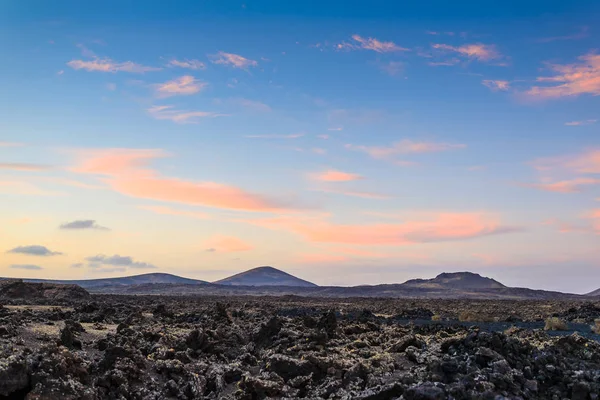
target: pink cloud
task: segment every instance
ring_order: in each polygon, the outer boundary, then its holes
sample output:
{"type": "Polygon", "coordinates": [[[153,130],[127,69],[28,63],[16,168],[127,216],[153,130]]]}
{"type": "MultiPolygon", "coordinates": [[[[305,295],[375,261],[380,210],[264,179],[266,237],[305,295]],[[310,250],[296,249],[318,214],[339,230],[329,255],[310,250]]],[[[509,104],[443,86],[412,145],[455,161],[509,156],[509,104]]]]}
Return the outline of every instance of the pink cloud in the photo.
{"type": "Polygon", "coordinates": [[[171,67],[176,67],[188,69],[197,70],[205,69],[206,65],[202,62],[198,60],[193,59],[191,60],[185,59],[180,61],[175,59],[169,61],[168,66],[171,67]]]}
{"type": "Polygon", "coordinates": [[[23,143],[11,142],[0,142],[0,147],[19,147],[24,145],[23,143]]]}
{"type": "Polygon", "coordinates": [[[115,191],[124,195],[132,197],[186,204],[245,211],[262,212],[281,211],[287,209],[283,204],[275,200],[243,190],[234,186],[212,182],[199,182],[161,176],[147,165],[154,159],[168,155],[161,150],[133,149],[107,149],[105,150],[84,150],[78,152],[78,164],[71,169],[75,172],[105,176],[101,180],[115,191]]]}
{"type": "Polygon", "coordinates": [[[160,84],[155,85],[155,89],[160,96],[165,97],[176,95],[190,95],[195,94],[199,92],[208,85],[207,83],[197,80],[192,76],[186,75],[170,81],[160,84]]]}
{"type": "Polygon", "coordinates": [[[584,174],[600,174],[600,149],[590,149],[578,154],[549,158],[544,158],[536,160],[532,163],[535,169],[541,171],[560,170],[584,174]]]}
{"type": "Polygon", "coordinates": [[[523,186],[525,186],[547,191],[562,193],[572,193],[581,192],[582,186],[595,185],[600,185],[600,179],[588,178],[575,178],[575,179],[559,181],[550,183],[524,184],[523,186]]]}
{"type": "Polygon", "coordinates": [[[595,119],[587,119],[589,120],[573,121],[567,122],[563,125],[570,126],[579,126],[590,125],[595,123],[598,121],[595,119]]]}
{"type": "Polygon", "coordinates": [[[360,175],[341,171],[333,170],[328,170],[312,174],[311,175],[312,179],[319,181],[326,182],[344,182],[353,181],[363,179],[365,178],[360,175]]]}
{"type": "Polygon", "coordinates": [[[212,118],[224,116],[228,116],[227,114],[205,111],[195,111],[179,110],[170,105],[164,105],[162,106],[152,106],[147,111],[153,118],[160,120],[169,120],[176,123],[181,124],[198,123],[200,119],[207,118],[212,118]]]}
{"type": "Polygon", "coordinates": [[[455,52],[463,56],[481,61],[488,61],[502,58],[502,56],[496,49],[495,45],[489,45],[478,43],[473,44],[466,44],[458,47],[445,44],[433,44],[432,47],[439,50],[451,52],[455,52]]]}
{"type": "Polygon", "coordinates": [[[246,69],[250,67],[255,67],[258,65],[257,61],[249,59],[239,55],[221,51],[216,54],[211,56],[212,62],[216,64],[228,65],[235,68],[246,69]]]}
{"type": "Polygon", "coordinates": [[[589,53],[578,58],[581,62],[570,64],[554,64],[550,65],[550,69],[554,72],[554,76],[537,78],[537,82],[549,82],[551,86],[534,86],[525,93],[533,97],[554,99],[564,97],[575,97],[583,94],[600,95],[600,55],[589,53]]]}
{"type": "Polygon", "coordinates": [[[493,91],[505,91],[509,90],[510,86],[510,82],[509,81],[499,80],[483,80],[482,83],[485,86],[489,88],[493,91]]]}
{"type": "Polygon", "coordinates": [[[306,135],[303,133],[298,133],[294,134],[268,134],[248,135],[244,136],[247,138],[268,139],[297,139],[302,137],[306,135]]]}
{"type": "Polygon", "coordinates": [[[157,214],[166,215],[181,216],[198,219],[209,219],[210,215],[206,213],[194,211],[189,211],[179,210],[164,206],[139,206],[138,208],[152,212],[157,214]]]}
{"type": "Polygon", "coordinates": [[[217,235],[205,242],[203,246],[206,246],[208,251],[212,251],[222,253],[228,253],[248,251],[254,249],[254,246],[246,242],[239,238],[231,236],[227,236],[217,235]]]}
{"type": "Polygon", "coordinates": [[[337,45],[337,48],[341,50],[342,49],[353,50],[360,49],[371,50],[380,53],[392,52],[405,51],[409,51],[409,49],[401,47],[390,41],[386,42],[373,38],[364,38],[359,35],[355,34],[352,38],[354,42],[350,43],[344,42],[337,45]]]}
{"type": "Polygon", "coordinates": [[[257,225],[273,229],[289,231],[300,235],[313,242],[347,244],[358,245],[407,245],[417,243],[435,242],[470,239],[490,235],[517,231],[518,228],[503,226],[495,216],[483,213],[440,213],[429,215],[419,220],[396,223],[384,223],[359,225],[345,224],[335,224],[323,218],[280,217],[251,221],[250,222],[257,225]]]}
{"type": "Polygon", "coordinates": [[[161,70],[162,68],[151,67],[145,66],[129,61],[121,63],[116,62],[108,58],[104,58],[102,59],[97,57],[92,60],[87,61],[83,60],[73,60],[67,63],[67,65],[76,70],[83,69],[92,72],[107,72],[114,73],[119,72],[142,73],[161,70]]]}
{"type": "Polygon", "coordinates": [[[365,152],[375,159],[387,159],[397,155],[439,152],[465,148],[467,146],[463,144],[455,144],[431,142],[417,142],[407,139],[405,139],[386,147],[372,146],[358,146],[349,144],[345,147],[352,150],[357,150],[365,152]]]}

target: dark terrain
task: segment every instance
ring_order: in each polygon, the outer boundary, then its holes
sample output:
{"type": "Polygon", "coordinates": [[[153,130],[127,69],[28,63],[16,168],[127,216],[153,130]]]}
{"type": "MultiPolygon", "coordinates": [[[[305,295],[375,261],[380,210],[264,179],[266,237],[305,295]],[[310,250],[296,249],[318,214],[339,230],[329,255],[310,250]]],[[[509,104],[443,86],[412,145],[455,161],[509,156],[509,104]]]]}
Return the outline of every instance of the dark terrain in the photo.
{"type": "MultiPolygon", "coordinates": [[[[55,280],[23,279],[27,282],[42,283],[76,284],[93,293],[143,295],[191,295],[214,296],[242,295],[263,296],[270,295],[274,296],[293,295],[308,297],[345,298],[352,297],[427,298],[513,299],[560,299],[569,300],[586,298],[581,295],[551,291],[522,288],[508,287],[497,281],[471,272],[443,273],[432,279],[415,279],[397,284],[364,285],[351,287],[329,286],[320,286],[271,267],[258,267],[211,283],[204,281],[185,278],[169,274],[157,273],[115,278],[83,280],[55,280]]],[[[586,297],[594,298],[593,292],[586,297]]]]}
{"type": "Polygon", "coordinates": [[[275,398],[404,400],[449,399],[598,399],[600,394],[600,343],[589,327],[600,317],[600,302],[565,299],[543,300],[404,299],[378,298],[320,298],[289,296],[134,296],[91,294],[76,286],[28,283],[13,281],[0,284],[0,382],[0,398],[23,399],[252,399],[275,398]],[[554,316],[568,323],[563,332],[544,332],[544,319],[554,316]]]}

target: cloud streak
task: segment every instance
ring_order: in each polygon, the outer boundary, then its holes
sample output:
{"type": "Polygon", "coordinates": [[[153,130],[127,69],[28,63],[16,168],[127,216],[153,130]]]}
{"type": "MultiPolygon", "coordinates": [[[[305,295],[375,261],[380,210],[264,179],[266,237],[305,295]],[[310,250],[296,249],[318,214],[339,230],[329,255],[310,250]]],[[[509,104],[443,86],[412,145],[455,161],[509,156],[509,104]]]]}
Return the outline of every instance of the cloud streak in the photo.
{"type": "Polygon", "coordinates": [[[584,186],[596,185],[600,185],[600,179],[588,178],[575,178],[575,179],[559,181],[550,183],[539,183],[523,184],[523,186],[534,188],[541,190],[560,193],[576,193],[581,192],[584,186]]]}
{"type": "Polygon", "coordinates": [[[26,246],[19,246],[14,248],[7,251],[7,253],[16,254],[35,256],[46,257],[58,255],[62,255],[64,253],[49,250],[47,247],[39,245],[30,245],[26,246]]]}
{"type": "Polygon", "coordinates": [[[213,182],[197,182],[162,176],[147,166],[154,159],[168,155],[161,150],[143,149],[106,149],[104,150],[85,150],[78,153],[79,162],[72,170],[76,172],[99,175],[104,178],[100,179],[113,190],[127,196],[162,201],[244,211],[263,212],[281,211],[290,208],[285,203],[266,196],[255,194],[234,186],[213,182]]]}
{"type": "Polygon", "coordinates": [[[51,166],[35,164],[25,163],[0,163],[0,170],[4,170],[23,171],[30,172],[43,171],[48,170],[52,168],[51,166]]]}
{"type": "Polygon", "coordinates": [[[490,89],[490,90],[495,91],[508,91],[510,88],[510,83],[509,81],[501,80],[484,80],[483,79],[482,84],[490,89]]]}
{"type": "Polygon", "coordinates": [[[43,267],[37,265],[27,264],[13,264],[8,267],[12,269],[31,270],[35,270],[35,271],[39,270],[43,270],[43,267]]]}
{"type": "Polygon", "coordinates": [[[360,180],[365,178],[360,175],[352,173],[335,170],[330,169],[320,172],[314,173],[310,175],[311,179],[318,181],[325,182],[346,182],[360,180]]]}
{"type": "Polygon", "coordinates": [[[258,62],[254,60],[248,59],[240,55],[219,51],[218,53],[210,56],[211,62],[215,64],[226,65],[236,68],[242,69],[246,70],[251,67],[258,67],[258,62]]]}
{"type": "Polygon", "coordinates": [[[201,119],[208,118],[215,118],[229,115],[215,112],[205,111],[196,111],[180,110],[171,105],[164,105],[160,106],[152,106],[146,111],[154,118],[160,120],[168,120],[180,124],[190,124],[199,123],[201,119]]]}
{"type": "Polygon", "coordinates": [[[568,64],[550,64],[549,68],[555,75],[547,77],[538,77],[536,81],[548,83],[548,86],[533,86],[525,93],[532,97],[550,99],[556,99],[564,97],[575,97],[586,94],[596,96],[600,95],[600,55],[596,54],[590,53],[578,57],[579,62],[568,64]]]}
{"type": "Polygon", "coordinates": [[[95,268],[104,266],[105,265],[121,267],[133,268],[140,269],[156,269],[157,267],[151,264],[144,262],[135,261],[129,256],[123,256],[117,255],[109,256],[101,254],[85,258],[85,260],[89,263],[88,266],[95,268]]]}
{"type": "Polygon", "coordinates": [[[345,146],[347,149],[361,151],[366,153],[373,158],[378,159],[390,159],[400,155],[433,153],[466,148],[466,145],[462,144],[455,144],[435,142],[419,142],[407,139],[399,141],[385,147],[379,146],[371,146],[355,145],[349,144],[345,146]]]}
{"type": "Polygon", "coordinates": [[[190,60],[186,59],[182,60],[173,59],[169,61],[168,66],[171,67],[175,67],[194,70],[202,70],[206,68],[206,65],[202,62],[198,60],[194,59],[190,60]]]}
{"type": "Polygon", "coordinates": [[[381,41],[375,38],[368,37],[368,38],[363,37],[355,33],[351,38],[354,42],[344,42],[337,45],[338,50],[369,50],[374,51],[379,53],[383,53],[405,51],[409,51],[409,49],[401,47],[390,41],[381,41]]]}
{"type": "Polygon", "coordinates": [[[502,58],[503,57],[497,50],[495,45],[489,45],[478,43],[468,44],[460,46],[453,46],[445,44],[433,44],[432,48],[446,52],[453,52],[466,58],[485,62],[502,58]]]}
{"type": "Polygon", "coordinates": [[[85,70],[91,72],[103,72],[114,73],[119,72],[138,73],[142,74],[147,72],[158,71],[163,68],[152,67],[146,66],[129,61],[119,63],[114,61],[109,58],[100,58],[96,57],[92,60],[73,60],[68,62],[67,65],[73,69],[78,70],[85,70]]]}
{"type": "Polygon", "coordinates": [[[95,220],[77,220],[60,225],[59,229],[64,230],[109,230],[108,228],[98,225],[95,220]]]}
{"type": "Polygon", "coordinates": [[[185,75],[170,81],[160,84],[154,86],[156,91],[159,96],[164,97],[179,95],[192,95],[197,93],[207,86],[207,83],[200,81],[189,75],[185,75]]]}
{"type": "Polygon", "coordinates": [[[255,224],[267,228],[292,232],[300,235],[311,242],[361,245],[406,245],[422,243],[467,240],[486,236],[520,231],[520,228],[502,225],[495,216],[484,213],[471,212],[473,213],[440,213],[427,215],[418,220],[408,221],[401,223],[384,223],[359,225],[347,224],[335,224],[322,217],[313,218],[281,217],[250,221],[255,224]]]}

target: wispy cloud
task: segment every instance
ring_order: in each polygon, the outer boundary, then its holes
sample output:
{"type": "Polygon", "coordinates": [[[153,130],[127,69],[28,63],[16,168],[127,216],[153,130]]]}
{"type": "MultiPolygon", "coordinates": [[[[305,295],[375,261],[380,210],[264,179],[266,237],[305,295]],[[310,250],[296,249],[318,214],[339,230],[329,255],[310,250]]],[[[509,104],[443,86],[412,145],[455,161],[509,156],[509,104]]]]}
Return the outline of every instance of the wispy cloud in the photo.
{"type": "Polygon", "coordinates": [[[337,45],[337,48],[341,50],[371,50],[380,53],[404,51],[409,51],[409,49],[401,47],[390,41],[381,41],[375,38],[365,38],[356,34],[352,36],[352,42],[343,42],[337,45]]]}
{"type": "Polygon", "coordinates": [[[444,213],[432,214],[422,217],[422,219],[400,223],[390,223],[355,225],[349,224],[335,224],[322,217],[315,218],[303,217],[279,217],[250,221],[251,223],[268,228],[293,232],[302,236],[312,242],[347,244],[360,245],[405,245],[421,243],[464,240],[491,235],[521,231],[520,228],[502,225],[496,217],[489,214],[473,212],[474,213],[444,213]]]}
{"type": "Polygon", "coordinates": [[[310,178],[317,181],[326,182],[343,182],[354,181],[364,179],[364,177],[360,175],[352,173],[335,170],[330,169],[323,171],[319,172],[310,174],[310,178]]]}
{"type": "Polygon", "coordinates": [[[384,63],[380,63],[378,64],[380,69],[385,72],[391,76],[395,76],[402,72],[404,69],[404,64],[403,62],[393,61],[389,61],[391,62],[384,63]]]}
{"type": "Polygon", "coordinates": [[[4,142],[0,141],[0,147],[19,147],[24,145],[23,143],[13,142],[4,142]]]}
{"type": "Polygon", "coordinates": [[[152,106],[147,111],[153,118],[160,120],[168,120],[180,124],[191,124],[200,122],[201,119],[206,118],[212,118],[224,116],[228,116],[229,115],[210,111],[196,111],[180,110],[171,105],[163,105],[161,106],[152,106]]]}
{"type": "Polygon", "coordinates": [[[192,76],[186,75],[161,84],[154,85],[156,91],[159,96],[164,97],[179,95],[192,95],[199,92],[208,85],[206,82],[199,81],[192,76]]]}
{"type": "Polygon", "coordinates": [[[545,43],[557,41],[570,40],[576,40],[583,39],[589,36],[589,28],[586,26],[580,28],[579,32],[567,35],[561,36],[556,36],[541,38],[537,39],[536,42],[541,43],[545,43]]]}
{"type": "Polygon", "coordinates": [[[116,255],[110,256],[99,254],[98,255],[85,258],[85,260],[89,263],[88,266],[95,268],[101,267],[105,265],[121,267],[143,269],[156,269],[157,267],[152,264],[144,262],[135,261],[129,256],[124,256],[116,255]]]}
{"type": "Polygon", "coordinates": [[[254,67],[258,66],[258,62],[254,60],[248,59],[240,55],[219,51],[218,53],[210,56],[212,63],[233,66],[231,67],[242,69],[247,69],[250,67],[254,67]]]}
{"type": "Polygon", "coordinates": [[[539,171],[551,171],[555,170],[581,174],[600,174],[600,149],[591,149],[578,154],[555,157],[538,159],[532,162],[532,166],[539,171]]]}
{"type": "Polygon", "coordinates": [[[42,171],[47,170],[52,168],[51,166],[35,164],[23,163],[0,163],[0,170],[26,171],[34,172],[35,171],[42,171]]]}
{"type": "Polygon", "coordinates": [[[315,191],[338,194],[346,196],[364,198],[369,199],[384,200],[392,198],[387,195],[379,193],[363,191],[348,190],[337,188],[317,188],[312,190],[315,191]]]}
{"type": "Polygon", "coordinates": [[[345,146],[347,149],[365,152],[373,158],[380,159],[389,159],[399,155],[440,152],[466,148],[466,145],[462,144],[455,144],[435,142],[417,142],[409,139],[405,139],[394,143],[390,146],[385,147],[379,146],[366,146],[349,144],[345,146]]]}
{"type": "Polygon", "coordinates": [[[510,83],[509,81],[501,80],[483,80],[482,83],[485,86],[489,88],[493,91],[506,91],[510,89],[510,83]]]}
{"type": "Polygon", "coordinates": [[[598,121],[595,119],[587,119],[589,120],[573,121],[567,122],[563,125],[570,126],[581,126],[594,124],[598,121]]]}
{"type": "Polygon", "coordinates": [[[152,212],[157,214],[166,215],[180,216],[198,219],[206,219],[210,218],[210,215],[206,213],[195,211],[191,211],[179,210],[164,206],[139,206],[138,208],[152,212]]]}
{"type": "Polygon", "coordinates": [[[549,77],[538,77],[537,82],[548,82],[550,86],[534,86],[529,89],[526,94],[533,97],[553,99],[564,97],[576,97],[584,94],[588,94],[596,96],[600,94],[600,55],[591,52],[579,57],[580,62],[571,64],[550,64],[549,67],[555,74],[549,77]]]}
{"type": "Polygon", "coordinates": [[[236,105],[251,111],[262,112],[271,112],[272,108],[268,105],[262,102],[255,100],[245,99],[247,98],[235,97],[237,98],[232,98],[228,100],[231,104],[236,105]]]}
{"type": "Polygon", "coordinates": [[[596,185],[600,185],[600,179],[588,178],[574,178],[576,179],[564,180],[555,182],[543,183],[534,183],[522,184],[522,186],[534,188],[546,191],[556,192],[561,193],[574,193],[581,192],[584,186],[596,185]]]}
{"type": "Polygon", "coordinates": [[[297,133],[295,134],[265,134],[251,135],[247,135],[244,137],[249,138],[272,139],[297,139],[302,137],[306,135],[303,133],[297,133]]]}
{"type": "Polygon", "coordinates": [[[216,235],[204,243],[208,251],[222,253],[228,253],[248,251],[254,249],[253,245],[239,238],[231,236],[216,235]]]}
{"type": "Polygon", "coordinates": [[[29,245],[27,246],[19,246],[14,248],[7,251],[7,253],[27,255],[36,256],[41,256],[45,257],[50,256],[61,255],[64,253],[49,250],[47,247],[39,245],[29,245]]]}
{"type": "Polygon", "coordinates": [[[453,52],[467,58],[482,61],[487,61],[499,59],[503,57],[497,50],[495,45],[490,45],[478,43],[468,44],[460,46],[453,46],[445,44],[434,44],[431,46],[435,49],[447,52],[453,52]]]}
{"type": "Polygon", "coordinates": [[[265,196],[255,194],[234,186],[213,182],[192,181],[162,176],[147,165],[154,159],[168,155],[161,150],[141,149],[105,149],[101,150],[82,150],[77,153],[79,161],[72,171],[103,176],[102,181],[115,191],[124,195],[132,197],[193,205],[198,205],[226,209],[259,212],[272,212],[293,209],[288,203],[265,196]]]}
{"type": "Polygon", "coordinates": [[[13,264],[8,267],[12,269],[31,270],[41,270],[44,268],[42,267],[37,265],[27,264],[13,264]]]}
{"type": "Polygon", "coordinates": [[[65,194],[61,192],[47,190],[29,182],[21,181],[12,181],[9,180],[5,181],[0,181],[0,193],[6,193],[19,195],[44,196],[60,196],[65,194]]]}
{"type": "Polygon", "coordinates": [[[68,66],[76,70],[81,70],[81,69],[92,72],[105,72],[114,73],[118,72],[141,73],[156,71],[160,70],[163,68],[145,66],[131,61],[121,62],[116,62],[108,58],[100,58],[96,57],[92,60],[72,60],[67,63],[68,66]]]}
{"type": "Polygon", "coordinates": [[[169,61],[168,66],[171,67],[176,67],[194,70],[201,70],[206,68],[206,65],[202,62],[198,60],[194,59],[189,60],[187,59],[181,60],[173,59],[169,61]]]}
{"type": "Polygon", "coordinates": [[[98,225],[95,220],[77,220],[62,224],[59,228],[63,230],[109,230],[108,228],[98,225]]]}

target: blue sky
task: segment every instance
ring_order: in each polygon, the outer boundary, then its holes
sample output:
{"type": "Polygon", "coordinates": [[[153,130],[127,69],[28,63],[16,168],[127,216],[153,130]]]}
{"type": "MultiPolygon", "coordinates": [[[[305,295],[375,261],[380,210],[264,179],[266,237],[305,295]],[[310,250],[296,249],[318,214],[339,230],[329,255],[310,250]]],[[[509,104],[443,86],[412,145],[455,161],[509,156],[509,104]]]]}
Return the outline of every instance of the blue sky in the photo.
{"type": "Polygon", "coordinates": [[[47,2],[5,2],[0,8],[0,50],[3,54],[0,123],[0,241],[5,249],[0,261],[0,275],[75,278],[122,275],[160,270],[209,280],[258,265],[273,265],[321,284],[392,283],[445,271],[472,270],[513,285],[586,292],[595,289],[600,278],[598,235],[600,231],[600,145],[599,126],[600,57],[596,51],[599,35],[594,26],[600,7],[592,2],[460,2],[421,2],[407,6],[388,2],[178,2],[168,7],[162,2],[119,2],[85,3],[65,1],[55,5],[47,2]],[[62,254],[45,255],[9,251],[34,244],[62,254]],[[59,227],[72,221],[97,221],[74,230],[59,227]]]}

